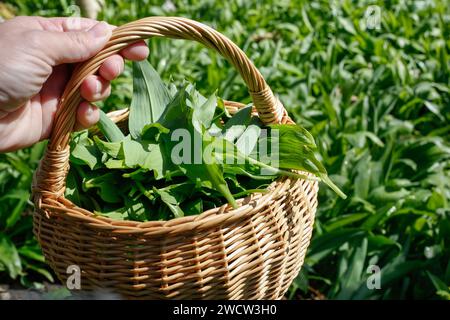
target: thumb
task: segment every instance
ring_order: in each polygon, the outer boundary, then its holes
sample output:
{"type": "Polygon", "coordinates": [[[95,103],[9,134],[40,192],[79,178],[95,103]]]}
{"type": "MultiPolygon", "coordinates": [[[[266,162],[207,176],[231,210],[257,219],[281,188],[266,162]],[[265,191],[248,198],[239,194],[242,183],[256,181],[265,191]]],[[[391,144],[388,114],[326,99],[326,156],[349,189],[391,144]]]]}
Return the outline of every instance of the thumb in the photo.
{"type": "Polygon", "coordinates": [[[53,61],[53,65],[57,65],[67,63],[81,62],[93,56],[103,48],[111,36],[111,28],[106,22],[99,22],[88,30],[84,31],[76,31],[62,32],[46,31],[46,50],[53,61]]]}

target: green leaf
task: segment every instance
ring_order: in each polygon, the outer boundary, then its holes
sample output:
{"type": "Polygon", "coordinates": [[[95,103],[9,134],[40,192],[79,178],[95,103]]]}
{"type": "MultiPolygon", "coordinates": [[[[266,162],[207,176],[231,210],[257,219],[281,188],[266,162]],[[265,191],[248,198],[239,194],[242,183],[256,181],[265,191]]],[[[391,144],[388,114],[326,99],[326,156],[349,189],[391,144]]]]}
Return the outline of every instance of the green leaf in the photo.
{"type": "Polygon", "coordinates": [[[146,169],[153,170],[156,179],[161,179],[165,176],[167,172],[174,170],[175,166],[171,160],[168,152],[163,144],[150,144],[147,146],[148,150],[148,154],[144,162],[141,167],[146,169]]]}
{"type": "Polygon", "coordinates": [[[83,182],[83,189],[88,190],[93,188],[97,189],[98,194],[102,200],[108,203],[120,203],[122,199],[120,191],[120,185],[117,184],[118,178],[117,174],[114,172],[110,172],[96,177],[95,178],[87,179],[83,182]]]}
{"type": "MultiPolygon", "coordinates": [[[[385,265],[381,270],[380,278],[381,280],[381,288],[385,288],[391,286],[393,283],[402,281],[407,274],[422,269],[424,264],[422,261],[415,260],[403,261],[405,257],[401,254],[391,262],[385,265]]],[[[373,294],[372,290],[368,289],[365,282],[361,284],[359,289],[355,291],[352,299],[366,299],[373,294]]]]}
{"type": "Polygon", "coordinates": [[[310,263],[316,263],[330,254],[336,250],[342,245],[347,242],[351,241],[362,236],[366,233],[362,230],[351,228],[347,229],[339,229],[328,232],[314,238],[311,244],[309,249],[307,258],[310,263]]]}
{"type": "Polygon", "coordinates": [[[122,142],[122,146],[124,158],[125,165],[129,168],[134,168],[139,166],[143,166],[146,160],[149,155],[149,151],[145,149],[144,145],[137,141],[131,139],[131,136],[127,136],[122,142]]]}
{"type": "Polygon", "coordinates": [[[343,28],[345,30],[349,33],[353,35],[357,34],[356,33],[356,31],[352,22],[350,19],[339,16],[338,15],[338,20],[340,24],[343,28]]]}
{"type": "Polygon", "coordinates": [[[178,185],[172,185],[161,189],[153,188],[154,192],[158,194],[163,202],[169,209],[173,214],[175,218],[181,217],[185,215],[183,211],[180,207],[181,202],[183,201],[191,195],[193,188],[192,184],[180,184],[178,185]]]}
{"type": "Polygon", "coordinates": [[[75,173],[73,169],[69,171],[69,172],[66,179],[66,184],[65,197],[69,200],[76,204],[81,204],[81,197],[80,197],[78,181],[77,182],[78,177],[75,173]]]}
{"type": "Polygon", "coordinates": [[[118,126],[100,109],[99,112],[100,112],[100,116],[99,121],[97,125],[100,130],[109,142],[118,142],[124,139],[124,135],[118,126]]]}
{"type": "Polygon", "coordinates": [[[430,272],[428,271],[426,271],[427,274],[436,290],[437,291],[442,291],[450,293],[450,286],[446,284],[445,283],[445,282],[430,272]]]}
{"type": "Polygon", "coordinates": [[[169,134],[170,130],[159,123],[151,123],[153,124],[148,124],[144,126],[141,136],[143,140],[155,143],[159,140],[160,134],[169,134]]]}
{"type": "Polygon", "coordinates": [[[239,110],[231,119],[226,122],[223,128],[222,133],[225,139],[231,142],[233,142],[243,134],[247,127],[250,123],[251,117],[252,107],[253,106],[249,105],[239,110]]]}
{"type": "Polygon", "coordinates": [[[335,218],[330,220],[326,225],[325,223],[325,227],[327,231],[331,231],[354,223],[359,221],[365,218],[370,214],[366,213],[353,213],[351,214],[345,215],[341,215],[335,218]]]}
{"type": "Polygon", "coordinates": [[[111,169],[126,169],[128,168],[126,165],[124,160],[122,159],[112,159],[112,158],[108,160],[104,163],[106,167],[106,168],[111,169]]]}
{"type": "MultiPolygon", "coordinates": [[[[357,247],[353,248],[348,267],[345,272],[340,278],[340,287],[339,294],[334,298],[343,300],[351,298],[356,290],[358,289],[362,282],[366,282],[362,278],[367,252],[368,241],[366,237],[361,240],[361,244],[357,247]]],[[[352,242],[352,246],[356,245],[352,242]]]]}
{"type": "Polygon", "coordinates": [[[41,266],[26,263],[25,266],[27,270],[32,270],[37,273],[43,276],[50,282],[54,282],[54,279],[52,275],[48,270],[43,267],[39,267],[41,266]]]}
{"type": "Polygon", "coordinates": [[[148,124],[157,122],[159,120],[165,109],[171,100],[171,95],[156,71],[147,60],[140,62],[133,62],[133,95],[132,102],[130,106],[129,123],[129,127],[130,133],[133,138],[139,138],[144,127],[148,124]]]}
{"type": "Polygon", "coordinates": [[[202,132],[202,127],[208,129],[210,128],[213,119],[217,104],[217,98],[215,94],[209,97],[208,100],[201,105],[194,105],[194,109],[192,117],[192,122],[194,127],[198,132],[202,132]]]}
{"type": "MultiPolygon", "coordinates": [[[[261,126],[253,121],[245,128],[243,133],[239,136],[235,144],[237,148],[243,155],[247,156],[254,152],[260,137],[261,133],[261,126]]],[[[237,129],[231,130],[232,134],[238,134],[237,129]]]]}
{"type": "Polygon", "coordinates": [[[28,259],[40,262],[45,262],[45,259],[42,253],[40,247],[36,244],[38,243],[28,243],[18,249],[18,253],[22,256],[28,258],[28,259]]]}
{"type": "Polygon", "coordinates": [[[16,279],[18,275],[22,274],[22,266],[20,258],[17,250],[14,244],[8,236],[4,234],[0,233],[0,262],[7,270],[9,275],[12,279],[16,279]]]}
{"type": "Polygon", "coordinates": [[[260,139],[260,144],[265,144],[270,151],[270,157],[271,161],[275,161],[276,166],[283,169],[307,171],[317,176],[342,198],[345,199],[346,195],[334,184],[328,176],[325,168],[317,158],[315,154],[317,147],[311,134],[300,125],[270,125],[270,131],[267,136],[260,139]]]}
{"type": "Polygon", "coordinates": [[[96,136],[94,136],[93,139],[96,145],[100,151],[114,158],[118,158],[121,150],[122,145],[121,142],[125,137],[123,137],[120,141],[116,142],[106,142],[102,140],[96,136]]]}
{"type": "Polygon", "coordinates": [[[147,215],[147,211],[143,203],[141,202],[126,199],[125,204],[125,206],[124,217],[128,217],[129,220],[138,221],[146,221],[148,220],[147,215]]]}
{"type": "Polygon", "coordinates": [[[197,198],[190,201],[185,202],[183,206],[183,212],[184,210],[186,216],[197,215],[203,212],[204,212],[204,208],[203,201],[201,198],[197,198]]]}
{"type": "Polygon", "coordinates": [[[305,293],[308,291],[309,281],[307,272],[302,268],[297,277],[294,279],[293,284],[295,286],[299,289],[303,291],[305,293]]]}
{"type": "Polygon", "coordinates": [[[193,109],[197,109],[203,105],[207,102],[207,100],[197,89],[196,91],[195,85],[191,84],[192,83],[187,83],[187,85],[185,85],[185,89],[188,94],[189,99],[187,101],[187,106],[193,109]]]}
{"type": "Polygon", "coordinates": [[[185,128],[186,130],[189,126],[193,126],[191,122],[194,109],[187,106],[188,95],[186,90],[186,86],[180,88],[176,94],[171,100],[168,104],[158,122],[164,127],[173,130],[180,128],[185,128]]]}
{"type": "Polygon", "coordinates": [[[126,208],[122,208],[121,211],[103,212],[95,211],[93,212],[97,215],[99,215],[115,220],[120,220],[118,221],[129,220],[128,213],[126,210],[126,208]]]}
{"type": "Polygon", "coordinates": [[[401,247],[400,244],[397,242],[391,239],[381,235],[373,235],[375,236],[370,236],[368,237],[369,247],[376,248],[380,248],[386,246],[397,246],[399,249],[400,251],[401,247]]]}
{"type": "Polygon", "coordinates": [[[376,188],[371,192],[370,196],[373,200],[374,201],[382,201],[386,202],[393,201],[397,201],[406,197],[410,193],[405,189],[401,189],[397,191],[388,192],[385,186],[381,186],[376,188]]]}
{"type": "Polygon", "coordinates": [[[94,144],[93,146],[92,140],[87,137],[87,130],[86,132],[81,133],[78,137],[74,139],[71,145],[71,154],[70,158],[71,162],[78,164],[84,165],[88,165],[91,170],[97,167],[101,164],[101,154],[98,149],[94,144]]]}
{"type": "Polygon", "coordinates": [[[11,199],[12,200],[18,200],[13,202],[14,204],[11,210],[7,216],[6,223],[6,229],[10,229],[14,227],[14,226],[18,221],[28,202],[30,197],[30,192],[27,190],[17,190],[11,190],[4,195],[0,197],[0,202],[11,199]]]}
{"type": "Polygon", "coordinates": [[[202,141],[202,145],[200,150],[196,150],[201,153],[201,159],[200,163],[195,163],[195,161],[190,161],[193,163],[184,163],[180,164],[180,168],[184,169],[184,173],[189,177],[189,179],[195,183],[200,182],[204,187],[216,190],[222,194],[233,208],[237,207],[236,202],[228,187],[223,175],[223,168],[217,161],[214,152],[206,152],[205,150],[213,146],[215,138],[210,136],[205,130],[201,136],[197,131],[193,131],[194,140],[198,139],[202,141]]]}
{"type": "Polygon", "coordinates": [[[271,180],[277,177],[276,175],[271,176],[269,175],[261,175],[259,174],[261,169],[258,167],[253,174],[247,167],[245,167],[238,165],[233,165],[223,164],[224,172],[225,173],[236,175],[241,175],[246,176],[254,180],[271,180]]]}

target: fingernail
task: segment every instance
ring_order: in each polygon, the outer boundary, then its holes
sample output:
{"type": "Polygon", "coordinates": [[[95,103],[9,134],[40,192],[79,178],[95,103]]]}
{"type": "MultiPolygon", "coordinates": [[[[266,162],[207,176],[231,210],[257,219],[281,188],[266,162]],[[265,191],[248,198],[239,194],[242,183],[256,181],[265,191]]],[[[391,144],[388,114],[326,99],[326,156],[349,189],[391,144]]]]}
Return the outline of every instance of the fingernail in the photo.
{"type": "Polygon", "coordinates": [[[89,105],[86,107],[84,116],[87,117],[88,117],[92,114],[93,110],[91,104],[87,104],[89,105]]]}
{"type": "Polygon", "coordinates": [[[101,93],[101,86],[102,88],[100,81],[96,81],[96,87],[95,92],[97,93],[101,93]]]}
{"type": "Polygon", "coordinates": [[[98,107],[94,105],[90,105],[88,117],[92,124],[90,125],[94,125],[97,121],[98,123],[99,117],[99,113],[97,111],[98,107]]]}
{"type": "Polygon", "coordinates": [[[119,75],[120,74],[123,72],[123,64],[119,62],[115,62],[115,65],[116,71],[119,75]]]}
{"type": "Polygon", "coordinates": [[[102,21],[93,26],[89,31],[91,33],[97,38],[104,38],[109,35],[110,31],[110,29],[107,23],[103,21],[102,21]]]}

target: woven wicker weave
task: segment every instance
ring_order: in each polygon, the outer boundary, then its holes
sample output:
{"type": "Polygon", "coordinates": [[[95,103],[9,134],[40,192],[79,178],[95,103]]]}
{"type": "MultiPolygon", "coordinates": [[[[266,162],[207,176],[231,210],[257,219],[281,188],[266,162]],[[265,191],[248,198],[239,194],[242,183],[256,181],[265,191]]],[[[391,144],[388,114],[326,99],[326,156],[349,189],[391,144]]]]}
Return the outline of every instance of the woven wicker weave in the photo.
{"type": "MultiPolygon", "coordinates": [[[[267,193],[257,194],[238,200],[239,208],[234,210],[226,205],[200,214],[166,221],[141,222],[117,221],[98,216],[73,204],[64,197],[65,181],[69,165],[69,138],[75,122],[76,109],[81,100],[79,87],[85,77],[95,73],[106,58],[116,53],[131,43],[150,37],[164,37],[194,40],[218,52],[236,68],[246,83],[260,118],[264,123],[292,123],[281,103],[275,97],[259,72],[243,52],[227,38],[209,27],[188,19],[172,17],[150,17],[127,24],[115,29],[107,46],[93,58],[77,67],[65,90],[46,152],[35,175],[33,190],[35,206],[34,221],[34,231],[49,264],[64,283],[67,279],[67,268],[71,265],[78,265],[81,269],[81,289],[108,288],[128,298],[170,299],[281,299],[303,264],[305,253],[310,241],[317,202],[317,181],[280,179],[271,184],[267,193]]],[[[239,104],[230,102],[226,105],[231,109],[239,108],[239,104]]]]}

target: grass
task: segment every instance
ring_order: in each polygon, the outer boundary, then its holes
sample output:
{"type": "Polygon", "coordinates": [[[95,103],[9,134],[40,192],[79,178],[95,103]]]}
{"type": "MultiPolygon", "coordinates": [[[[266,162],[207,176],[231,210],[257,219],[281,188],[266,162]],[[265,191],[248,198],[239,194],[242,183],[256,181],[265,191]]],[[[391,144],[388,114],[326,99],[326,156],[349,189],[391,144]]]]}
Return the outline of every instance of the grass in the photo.
{"type": "MultiPolygon", "coordinates": [[[[256,64],[295,120],[310,130],[315,137],[330,175],[349,197],[343,201],[325,187],[321,188],[314,234],[303,269],[288,293],[289,298],[322,297],[333,299],[449,299],[450,269],[450,152],[449,25],[450,13],[445,1],[265,1],[247,0],[219,1],[207,0],[173,1],[174,6],[163,6],[163,1],[132,1],[110,0],[99,18],[118,25],[148,15],[179,15],[195,19],[214,27],[237,43],[256,64]],[[367,282],[377,285],[377,274],[372,270],[380,270],[380,288],[368,289],[367,282]]],[[[0,156],[0,278],[6,280],[15,276],[27,285],[38,285],[45,277],[49,278],[31,233],[29,194],[32,172],[42,151],[39,147],[0,156]]],[[[179,40],[153,39],[149,41],[152,63],[166,80],[172,77],[176,82],[186,78],[194,82],[206,94],[219,86],[219,96],[246,103],[249,99],[242,81],[231,67],[217,55],[194,43],[179,40]]],[[[13,3],[17,14],[36,14],[48,16],[66,15],[70,1],[18,0],[13,3]]],[[[102,105],[104,109],[120,108],[129,105],[131,94],[130,68],[114,83],[112,97],[102,105]]]]}

